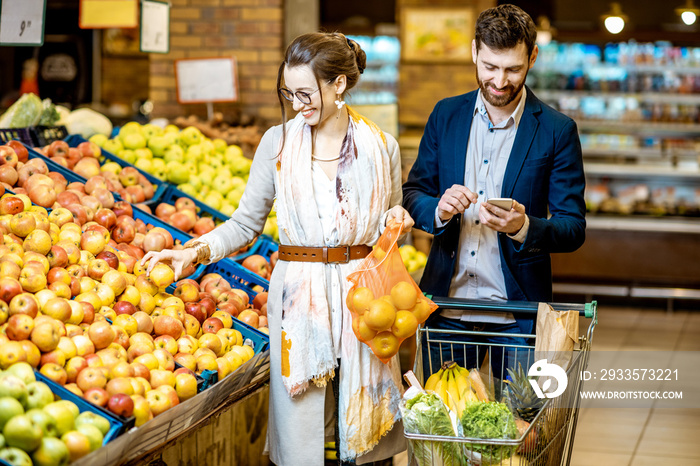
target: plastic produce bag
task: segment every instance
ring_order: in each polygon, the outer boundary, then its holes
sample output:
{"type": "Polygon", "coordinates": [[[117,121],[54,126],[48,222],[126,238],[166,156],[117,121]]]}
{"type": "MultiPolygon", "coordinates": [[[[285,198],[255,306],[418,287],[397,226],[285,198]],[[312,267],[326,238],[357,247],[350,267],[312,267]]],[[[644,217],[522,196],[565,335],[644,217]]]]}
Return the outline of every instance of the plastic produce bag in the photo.
{"type": "MultiPolygon", "coordinates": [[[[433,393],[423,392],[411,388],[405,393],[400,407],[403,419],[404,431],[409,433],[455,437],[461,434],[461,427],[454,414],[445,405],[438,395],[433,393]]],[[[409,439],[412,454],[419,466],[460,466],[466,464],[462,452],[461,443],[445,441],[432,441],[409,439]]]]}
{"type": "Polygon", "coordinates": [[[9,108],[0,118],[0,128],[23,128],[37,125],[41,117],[44,108],[41,100],[33,93],[23,94],[14,104],[12,104],[9,108]]]}
{"type": "Polygon", "coordinates": [[[347,305],[353,316],[353,329],[358,339],[368,345],[379,359],[386,363],[398,352],[401,342],[415,333],[419,325],[424,322],[437,307],[433,302],[424,296],[406,269],[397,246],[397,241],[401,231],[401,224],[391,221],[380,237],[374,250],[347,279],[354,284],[347,294],[347,305]]]}

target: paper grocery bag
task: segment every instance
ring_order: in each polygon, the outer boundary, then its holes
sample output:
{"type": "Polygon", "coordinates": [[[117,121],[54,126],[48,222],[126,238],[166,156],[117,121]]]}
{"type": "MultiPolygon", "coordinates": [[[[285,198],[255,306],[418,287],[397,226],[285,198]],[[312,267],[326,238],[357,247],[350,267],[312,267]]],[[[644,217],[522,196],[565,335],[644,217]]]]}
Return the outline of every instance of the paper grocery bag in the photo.
{"type": "Polygon", "coordinates": [[[539,303],[536,327],[535,360],[545,359],[550,363],[557,364],[566,371],[571,360],[574,347],[578,340],[579,324],[579,313],[575,311],[555,311],[548,303],[539,303]]]}

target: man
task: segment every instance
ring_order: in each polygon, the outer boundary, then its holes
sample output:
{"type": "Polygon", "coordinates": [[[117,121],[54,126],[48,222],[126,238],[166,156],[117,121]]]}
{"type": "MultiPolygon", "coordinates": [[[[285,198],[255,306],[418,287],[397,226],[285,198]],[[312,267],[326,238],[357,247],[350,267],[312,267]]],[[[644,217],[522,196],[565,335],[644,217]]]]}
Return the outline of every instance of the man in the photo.
{"type": "MultiPolygon", "coordinates": [[[[435,106],[424,131],[417,159],[404,186],[404,205],[420,229],[435,235],[420,287],[423,291],[434,295],[501,302],[507,300],[552,301],[552,290],[550,253],[574,251],[582,245],[585,235],[584,177],[580,143],[575,122],[542,103],[524,84],[528,72],[534,65],[538,54],[535,25],[529,15],[516,6],[505,4],[482,12],[477,21],[472,53],[479,90],[442,100],[435,106]],[[491,198],[513,198],[512,208],[503,209],[487,202],[491,198]]],[[[534,334],[534,318],[506,313],[444,311],[433,314],[426,324],[428,328],[467,331],[520,334],[534,334]]],[[[442,359],[454,359],[471,367],[482,363],[486,346],[469,346],[465,359],[462,344],[453,349],[442,343],[442,359]]],[[[511,367],[520,359],[526,371],[527,351],[508,351],[504,360],[498,350],[491,349],[490,357],[494,371],[500,376],[503,361],[511,367]]],[[[487,343],[514,345],[527,344],[526,339],[514,337],[482,338],[487,343]]],[[[433,361],[430,370],[434,373],[441,354],[431,345],[433,361]]],[[[463,341],[472,341],[475,337],[464,337],[463,341]]]]}

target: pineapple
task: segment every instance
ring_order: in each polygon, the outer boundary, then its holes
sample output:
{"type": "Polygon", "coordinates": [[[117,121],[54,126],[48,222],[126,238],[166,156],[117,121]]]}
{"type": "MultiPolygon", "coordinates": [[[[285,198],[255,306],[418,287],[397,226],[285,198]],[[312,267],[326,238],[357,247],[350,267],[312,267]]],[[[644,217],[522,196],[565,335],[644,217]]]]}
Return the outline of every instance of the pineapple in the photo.
{"type": "Polygon", "coordinates": [[[517,372],[507,369],[509,375],[512,380],[508,382],[508,395],[507,402],[511,410],[516,413],[523,420],[530,423],[536,416],[544,404],[545,400],[537,397],[528,380],[527,373],[523,370],[522,366],[519,362],[517,372]]]}

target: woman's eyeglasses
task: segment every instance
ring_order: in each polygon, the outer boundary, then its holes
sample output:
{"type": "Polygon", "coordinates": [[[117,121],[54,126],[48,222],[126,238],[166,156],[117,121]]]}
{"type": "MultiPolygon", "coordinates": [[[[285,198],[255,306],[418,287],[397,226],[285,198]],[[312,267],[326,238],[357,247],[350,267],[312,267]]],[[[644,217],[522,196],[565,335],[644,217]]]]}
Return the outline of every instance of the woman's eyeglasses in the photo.
{"type": "Polygon", "coordinates": [[[294,92],[286,88],[279,88],[278,91],[282,96],[284,98],[290,102],[293,102],[295,97],[303,104],[307,105],[311,103],[311,96],[317,92],[326,85],[334,81],[330,80],[323,85],[317,89],[309,93],[309,92],[298,91],[294,92]]]}

